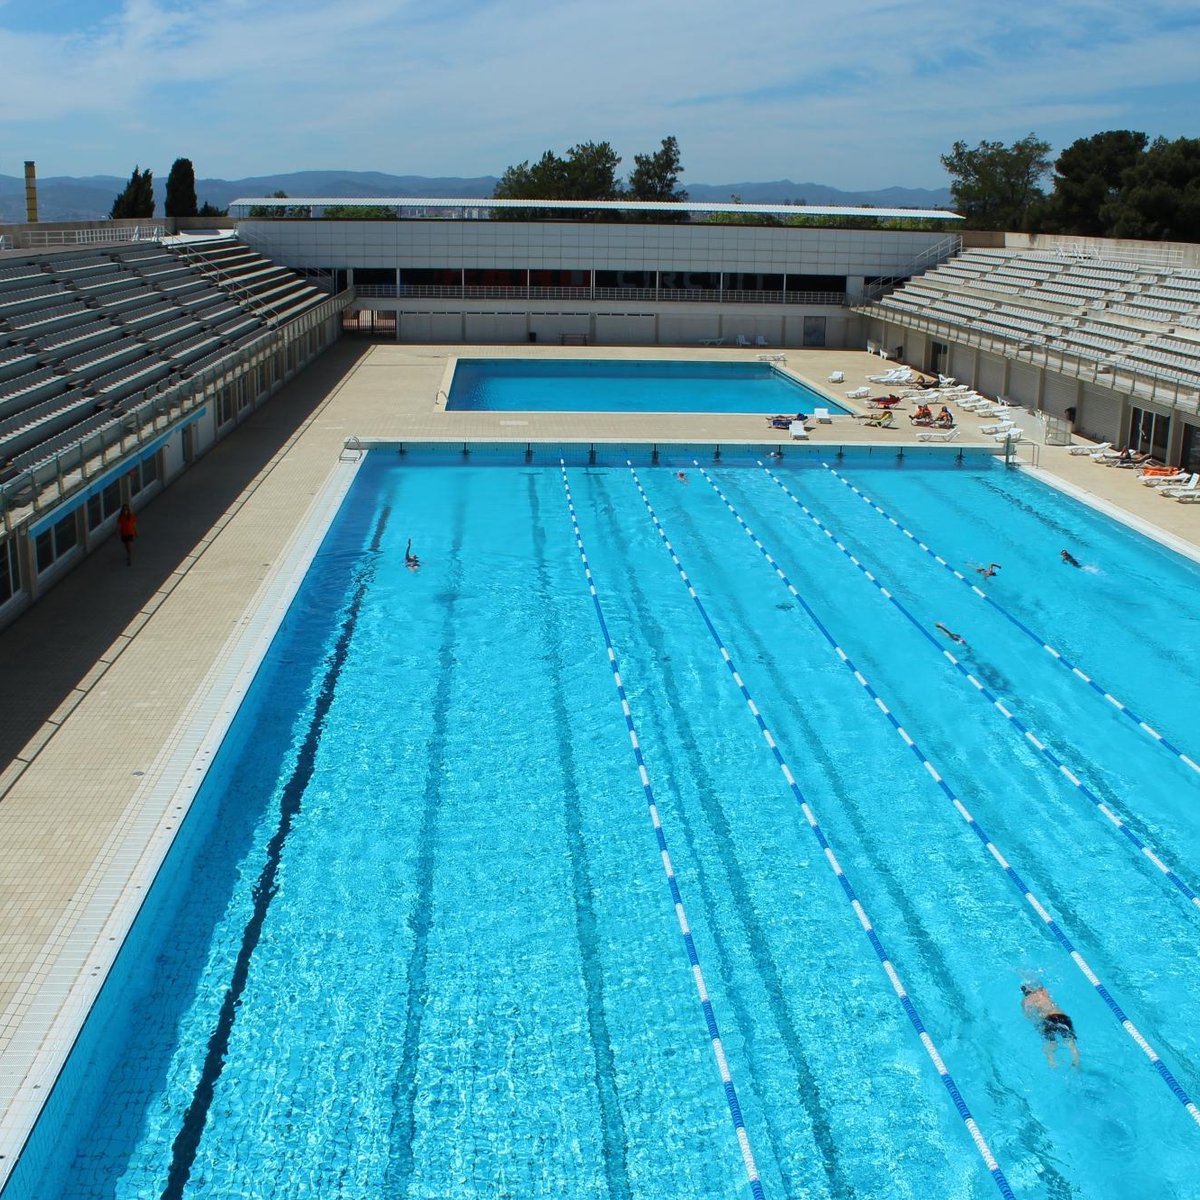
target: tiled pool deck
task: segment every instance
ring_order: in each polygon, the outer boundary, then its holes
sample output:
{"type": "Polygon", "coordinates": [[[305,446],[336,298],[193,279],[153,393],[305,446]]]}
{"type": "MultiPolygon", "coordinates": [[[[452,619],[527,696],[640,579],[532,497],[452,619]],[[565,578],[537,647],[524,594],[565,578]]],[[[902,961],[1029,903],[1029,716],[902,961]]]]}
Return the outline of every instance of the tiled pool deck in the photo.
{"type": "MultiPolygon", "coordinates": [[[[132,569],[115,543],[90,557],[0,636],[4,718],[0,723],[0,1185],[150,881],[222,727],[266,642],[354,470],[338,458],[346,437],[400,441],[764,442],[787,439],[786,433],[767,437],[762,416],[444,412],[441,398],[453,356],[755,358],[755,352],[652,349],[404,346],[343,341],[280,393],[143,510],[132,569]]],[[[1200,508],[1164,501],[1123,471],[1103,469],[1058,447],[1039,447],[1040,475],[1200,556],[1200,508]]],[[[786,369],[838,398],[882,365],[860,351],[788,351],[786,369]],[[823,384],[833,369],[845,372],[845,384],[823,384]]],[[[870,431],[848,416],[812,429],[813,444],[916,445],[911,429],[870,431]]],[[[974,432],[983,421],[965,415],[959,445],[996,445],[974,432]]]]}

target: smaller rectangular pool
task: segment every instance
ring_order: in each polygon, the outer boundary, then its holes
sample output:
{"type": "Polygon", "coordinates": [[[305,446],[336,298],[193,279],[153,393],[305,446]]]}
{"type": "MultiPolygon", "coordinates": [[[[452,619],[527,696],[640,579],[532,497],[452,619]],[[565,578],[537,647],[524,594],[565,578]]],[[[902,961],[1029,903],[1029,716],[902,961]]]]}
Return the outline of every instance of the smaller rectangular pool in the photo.
{"type": "Polygon", "coordinates": [[[848,410],[767,363],[647,360],[596,360],[460,359],[457,363],[446,406],[447,410],[621,412],[747,413],[780,414],[810,413],[818,405],[831,411],[845,414],[848,410]]]}

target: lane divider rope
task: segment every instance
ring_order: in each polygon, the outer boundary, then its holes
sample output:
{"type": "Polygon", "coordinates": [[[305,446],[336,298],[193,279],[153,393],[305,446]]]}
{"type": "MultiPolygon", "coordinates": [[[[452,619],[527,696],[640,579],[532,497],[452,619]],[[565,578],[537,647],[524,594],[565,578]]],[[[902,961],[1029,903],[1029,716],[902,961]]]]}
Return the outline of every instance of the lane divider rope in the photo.
{"type": "Polygon", "coordinates": [[[1200,1111],[1166,1064],[1126,1014],[1045,906],[1038,899],[891,710],[794,585],[780,566],[708,475],[702,471],[735,519],[794,599],[798,602],[820,633],[906,746],[910,749],[928,775],[980,841],[988,855],[1000,868],[1092,986],[1123,1030],[1148,1058],[1160,1077],[1196,1124],[1200,1126],[1200,1111]]]}
{"type": "Polygon", "coordinates": [[[759,465],[767,475],[825,536],[913,626],[933,648],[955,668],[991,706],[1004,719],[1064,778],[1095,806],[1111,825],[1123,835],[1195,908],[1200,909],[1200,895],[1185,881],[1101,798],[1080,778],[1077,770],[1069,766],[986,686],[949,648],[944,646],[913,614],[837,537],[761,460],[759,465]]]}
{"type": "Polygon", "coordinates": [[[757,725],[806,821],[868,940],[921,1044],[938,1074],[991,1177],[1006,1200],[1013,1200],[1013,1193],[1004,1174],[925,1025],[842,866],[754,700],[667,536],[632,464],[626,460],[631,476],[654,527],[757,725]]]}
{"type": "Polygon", "coordinates": [[[606,648],[607,656],[650,816],[697,993],[704,1016],[751,1192],[756,1200],[766,1200],[710,996],[708,992],[670,854],[636,727],[620,673],[619,665],[587,556],[578,522],[564,460],[560,459],[560,468],[571,525],[595,613],[606,648]]]}
{"type": "Polygon", "coordinates": [[[1062,653],[953,566],[848,479],[826,463],[821,463],[825,469],[930,557],[1044,650],[1059,664],[1101,696],[1123,716],[1135,724],[1156,743],[1173,755],[1194,772],[1200,775],[1200,764],[1139,716],[1135,711],[1085,672],[1062,653]]]}

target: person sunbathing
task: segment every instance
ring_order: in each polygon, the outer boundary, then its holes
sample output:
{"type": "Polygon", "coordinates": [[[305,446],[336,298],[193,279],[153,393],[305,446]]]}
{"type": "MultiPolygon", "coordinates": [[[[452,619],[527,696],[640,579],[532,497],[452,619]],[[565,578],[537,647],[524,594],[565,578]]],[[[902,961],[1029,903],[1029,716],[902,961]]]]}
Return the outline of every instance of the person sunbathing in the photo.
{"type": "Polygon", "coordinates": [[[934,422],[935,425],[941,428],[951,428],[955,423],[954,416],[944,404],[934,422]]]}
{"type": "Polygon", "coordinates": [[[893,414],[890,410],[864,421],[864,425],[882,428],[891,428],[894,424],[894,418],[893,414]]]}
{"type": "Polygon", "coordinates": [[[1152,456],[1149,452],[1143,453],[1133,452],[1127,446],[1112,463],[1113,466],[1124,468],[1131,468],[1140,466],[1149,461],[1152,456]]]}
{"type": "Polygon", "coordinates": [[[807,422],[809,418],[807,413],[800,412],[793,416],[778,414],[767,417],[768,422],[772,428],[786,429],[790,427],[791,423],[796,422],[802,423],[807,422]]]}
{"type": "Polygon", "coordinates": [[[934,421],[933,415],[930,406],[926,404],[920,404],[909,420],[915,425],[933,425],[934,421]]]}

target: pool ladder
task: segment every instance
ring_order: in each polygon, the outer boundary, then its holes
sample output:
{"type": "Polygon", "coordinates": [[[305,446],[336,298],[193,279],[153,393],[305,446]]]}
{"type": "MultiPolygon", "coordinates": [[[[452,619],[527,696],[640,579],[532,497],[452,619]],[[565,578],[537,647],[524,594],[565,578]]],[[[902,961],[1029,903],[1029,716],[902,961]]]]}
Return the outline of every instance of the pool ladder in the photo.
{"type": "Polygon", "coordinates": [[[346,438],[339,454],[339,461],[359,461],[365,453],[365,447],[357,436],[351,435],[346,438]]]}

